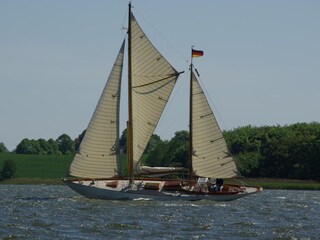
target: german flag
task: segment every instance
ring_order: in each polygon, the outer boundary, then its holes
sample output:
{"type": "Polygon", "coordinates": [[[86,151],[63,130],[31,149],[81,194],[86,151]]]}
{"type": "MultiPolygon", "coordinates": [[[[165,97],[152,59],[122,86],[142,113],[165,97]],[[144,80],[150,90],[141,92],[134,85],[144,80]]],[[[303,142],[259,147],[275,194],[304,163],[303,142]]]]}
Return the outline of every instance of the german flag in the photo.
{"type": "Polygon", "coordinates": [[[204,52],[200,50],[196,50],[192,49],[192,57],[200,57],[204,55],[204,52]]]}

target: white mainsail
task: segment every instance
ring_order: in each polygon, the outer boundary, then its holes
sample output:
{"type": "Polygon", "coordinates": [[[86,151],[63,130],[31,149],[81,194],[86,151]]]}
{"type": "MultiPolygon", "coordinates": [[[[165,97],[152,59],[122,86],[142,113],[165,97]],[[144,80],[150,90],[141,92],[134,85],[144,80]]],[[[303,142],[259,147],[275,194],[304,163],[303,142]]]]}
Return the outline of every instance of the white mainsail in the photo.
{"type": "Polygon", "coordinates": [[[193,126],[192,125],[193,133],[193,154],[192,159],[194,173],[198,176],[214,178],[231,178],[240,175],[233,159],[229,151],[220,129],[213,113],[202,89],[194,73],[192,71],[193,97],[192,110],[193,114],[192,118],[193,126]]]}
{"type": "Polygon", "coordinates": [[[136,166],[145,149],[147,144],[157,125],[161,115],[172,91],[179,74],[157,50],[143,32],[132,13],[131,13],[131,40],[132,70],[132,97],[133,147],[133,161],[136,166]]]}
{"type": "Polygon", "coordinates": [[[119,154],[117,153],[119,136],[119,112],[121,80],[122,74],[125,41],[124,41],[120,50],[103,91],[87,129],[79,150],[76,154],[70,167],[70,175],[79,177],[96,178],[111,177],[116,175],[119,162],[119,154]]]}

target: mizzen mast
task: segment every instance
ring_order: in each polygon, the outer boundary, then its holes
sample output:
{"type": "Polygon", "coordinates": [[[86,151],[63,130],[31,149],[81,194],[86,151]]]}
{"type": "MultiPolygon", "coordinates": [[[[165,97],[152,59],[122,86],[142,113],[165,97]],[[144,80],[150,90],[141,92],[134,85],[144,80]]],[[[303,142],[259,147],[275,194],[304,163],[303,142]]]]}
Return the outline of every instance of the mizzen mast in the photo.
{"type": "Polygon", "coordinates": [[[191,48],[191,54],[190,73],[190,84],[189,109],[189,164],[189,170],[188,172],[189,180],[192,180],[193,176],[193,165],[192,161],[193,155],[193,127],[192,129],[193,122],[192,124],[193,109],[192,105],[193,101],[193,88],[192,79],[193,65],[192,61],[193,57],[192,53],[193,51],[193,45],[191,48]]]}
{"type": "MultiPolygon", "coordinates": [[[[193,149],[193,111],[194,105],[193,107],[194,102],[193,97],[194,96],[193,89],[193,58],[195,57],[199,57],[203,56],[203,51],[198,50],[194,50],[192,45],[191,50],[191,54],[190,73],[190,87],[189,106],[189,169],[188,173],[189,177],[189,180],[192,180],[194,176],[193,161],[194,150],[193,149]]],[[[198,74],[197,70],[195,68],[195,70],[197,73],[198,74]]]]}

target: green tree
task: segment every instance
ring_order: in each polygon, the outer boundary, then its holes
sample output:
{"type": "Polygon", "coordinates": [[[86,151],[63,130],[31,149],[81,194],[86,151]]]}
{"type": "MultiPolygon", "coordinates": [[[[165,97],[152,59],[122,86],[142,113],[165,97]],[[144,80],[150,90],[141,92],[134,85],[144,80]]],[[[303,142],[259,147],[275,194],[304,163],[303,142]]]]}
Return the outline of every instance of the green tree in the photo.
{"type": "Polygon", "coordinates": [[[257,176],[262,177],[285,178],[312,179],[320,179],[320,123],[298,123],[290,125],[280,126],[272,126],[252,127],[250,126],[238,128],[224,133],[228,144],[236,158],[238,167],[244,176],[257,176]]]}
{"type": "Polygon", "coordinates": [[[168,145],[168,141],[161,141],[155,146],[150,151],[145,159],[144,164],[145,165],[152,167],[166,166],[164,162],[164,161],[166,158],[167,151],[168,145]]]}
{"type": "Polygon", "coordinates": [[[41,138],[37,140],[39,146],[39,150],[37,154],[46,155],[50,154],[48,153],[51,152],[51,145],[44,139],[41,138]]]}
{"type": "Polygon", "coordinates": [[[31,140],[30,140],[27,138],[24,139],[17,145],[16,150],[15,150],[17,154],[32,154],[33,152],[33,146],[31,140]]]}
{"type": "Polygon", "coordinates": [[[258,170],[260,162],[262,157],[259,152],[241,152],[235,156],[235,160],[237,164],[237,166],[240,172],[243,176],[250,177],[259,177],[258,170]]]}
{"type": "Polygon", "coordinates": [[[17,169],[15,161],[11,159],[7,159],[9,160],[5,160],[4,165],[3,165],[1,173],[2,179],[9,179],[14,177],[16,173],[16,167],[17,169]]]}
{"type": "Polygon", "coordinates": [[[180,167],[188,167],[189,151],[189,135],[188,131],[184,130],[179,131],[175,132],[175,136],[169,141],[168,145],[168,149],[165,159],[166,157],[165,163],[166,161],[167,166],[180,167]]]}
{"type": "Polygon", "coordinates": [[[320,133],[319,131],[312,145],[309,150],[308,159],[310,169],[311,169],[309,178],[316,180],[320,180],[320,133]]]}
{"type": "Polygon", "coordinates": [[[124,150],[122,151],[125,153],[127,153],[127,129],[124,129],[120,138],[119,141],[120,148],[124,150]]]}
{"type": "Polygon", "coordinates": [[[86,130],[82,130],[84,131],[74,140],[75,146],[75,150],[76,152],[79,151],[80,145],[83,139],[86,132],[86,130]]]}
{"type": "Polygon", "coordinates": [[[37,154],[48,155],[61,154],[58,148],[58,146],[56,142],[52,139],[49,139],[47,142],[46,140],[41,138],[37,140],[32,139],[30,140],[26,138],[25,138],[18,144],[16,149],[15,152],[19,154],[37,154]]]}
{"type": "Polygon", "coordinates": [[[174,137],[169,141],[161,141],[157,140],[157,135],[154,139],[158,141],[148,154],[145,160],[145,163],[150,166],[162,166],[179,167],[184,166],[182,167],[187,167],[189,152],[189,136],[188,132],[183,130],[184,131],[177,131],[174,137]]]}
{"type": "Polygon", "coordinates": [[[156,134],[152,134],[148,143],[145,151],[144,154],[147,154],[151,152],[155,147],[161,143],[162,143],[162,142],[161,138],[157,135],[156,134]]]}
{"type": "Polygon", "coordinates": [[[62,134],[61,137],[60,135],[56,141],[58,146],[59,151],[63,154],[67,154],[66,155],[70,154],[74,154],[75,152],[75,146],[73,140],[66,134],[62,134]]]}
{"type": "Polygon", "coordinates": [[[4,144],[5,143],[0,142],[0,153],[8,152],[8,150],[4,144]]]}
{"type": "Polygon", "coordinates": [[[50,149],[49,149],[47,154],[50,155],[61,155],[62,153],[60,152],[56,141],[51,138],[48,141],[49,146],[50,144],[50,149]]]}

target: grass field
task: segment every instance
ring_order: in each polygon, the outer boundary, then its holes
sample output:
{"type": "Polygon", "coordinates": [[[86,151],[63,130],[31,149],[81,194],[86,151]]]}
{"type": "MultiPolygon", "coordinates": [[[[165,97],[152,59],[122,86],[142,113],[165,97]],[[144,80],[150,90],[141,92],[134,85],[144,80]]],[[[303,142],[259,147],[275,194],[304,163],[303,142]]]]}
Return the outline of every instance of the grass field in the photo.
{"type": "Polygon", "coordinates": [[[20,154],[0,153],[0,167],[2,168],[4,160],[11,159],[15,161],[17,168],[16,174],[15,178],[23,178],[44,179],[52,179],[56,178],[59,179],[65,176],[67,172],[71,162],[74,156],[68,155],[34,155],[20,154]]]}
{"type": "Polygon", "coordinates": [[[320,183],[319,181],[288,179],[245,179],[244,182],[248,185],[261,186],[265,189],[277,189],[296,190],[320,190],[320,183]]]}
{"type": "MultiPolygon", "coordinates": [[[[26,155],[22,154],[0,153],[0,169],[2,169],[3,163],[6,159],[11,159],[15,161],[17,166],[16,178],[4,181],[0,181],[0,183],[9,184],[57,184],[61,183],[61,178],[66,176],[73,157],[72,155],[64,155],[60,156],[48,155],[26,155]]],[[[243,179],[242,181],[247,185],[260,186],[266,189],[279,189],[302,190],[320,190],[320,181],[314,181],[291,180],[285,179],[243,179]]],[[[121,156],[121,166],[123,166],[125,173],[126,163],[126,155],[121,156]]]]}
{"type": "MultiPolygon", "coordinates": [[[[16,163],[17,169],[16,173],[15,178],[8,180],[0,182],[1,183],[13,183],[17,184],[30,183],[51,183],[55,184],[61,182],[61,178],[66,176],[70,165],[74,155],[40,155],[22,154],[0,153],[0,171],[2,167],[5,160],[12,159],[16,163]]],[[[121,157],[122,165],[125,173],[126,169],[126,157],[125,155],[121,157]]]]}

